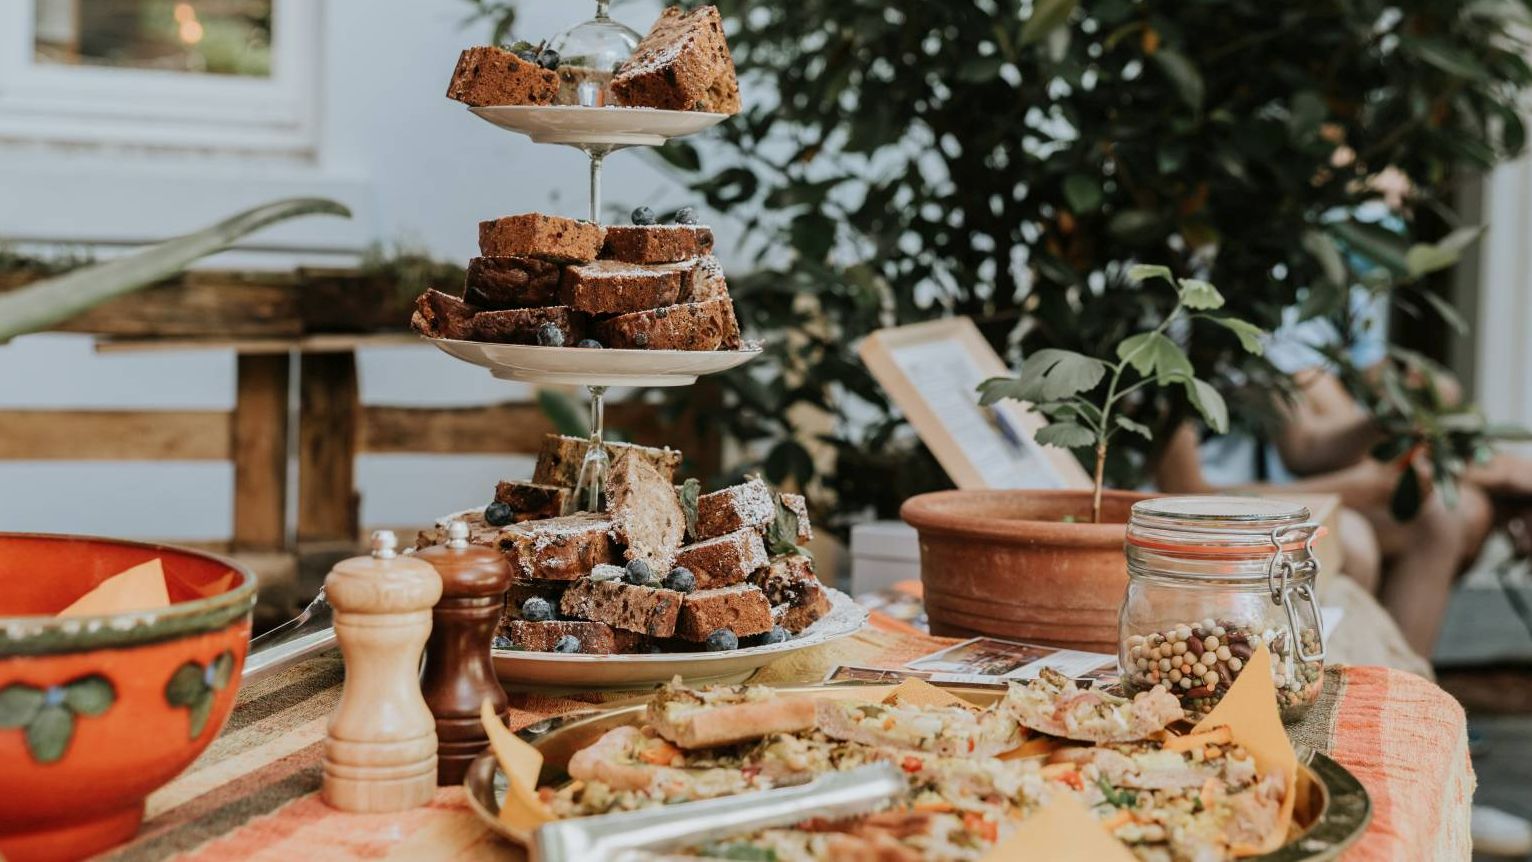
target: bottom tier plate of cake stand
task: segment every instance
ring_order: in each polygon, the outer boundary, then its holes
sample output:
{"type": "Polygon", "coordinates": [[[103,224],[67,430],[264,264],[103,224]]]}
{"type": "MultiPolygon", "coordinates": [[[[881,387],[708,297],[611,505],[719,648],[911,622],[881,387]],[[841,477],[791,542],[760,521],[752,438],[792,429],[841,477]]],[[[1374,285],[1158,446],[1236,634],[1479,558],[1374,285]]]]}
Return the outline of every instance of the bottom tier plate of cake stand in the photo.
{"type": "Polygon", "coordinates": [[[491,653],[498,678],[511,690],[568,691],[584,689],[646,689],[677,676],[694,685],[739,683],[748,678],[757,670],[788,655],[852,635],[867,623],[868,611],[842,592],[826,586],[825,591],[831,601],[831,612],[783,643],[716,652],[685,652],[642,654],[572,654],[495,649],[491,653]]]}
{"type": "Polygon", "coordinates": [[[438,348],[458,359],[485,368],[497,378],[539,384],[569,384],[595,386],[667,387],[690,385],[698,376],[730,370],[761,355],[760,347],[723,351],[698,351],[603,349],[504,344],[428,338],[438,348]]]}

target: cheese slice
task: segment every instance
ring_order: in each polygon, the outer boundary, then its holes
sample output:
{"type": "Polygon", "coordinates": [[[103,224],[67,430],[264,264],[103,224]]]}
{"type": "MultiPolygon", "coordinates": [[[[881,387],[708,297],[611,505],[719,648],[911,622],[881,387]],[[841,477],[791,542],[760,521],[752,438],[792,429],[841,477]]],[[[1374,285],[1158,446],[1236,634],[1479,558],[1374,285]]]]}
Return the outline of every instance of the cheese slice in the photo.
{"type": "Polygon", "coordinates": [[[496,713],[489,699],[485,698],[481,703],[481,721],[497,761],[508,780],[508,790],[500,808],[498,820],[509,829],[526,834],[555,818],[537,795],[536,786],[543,762],[542,754],[507,728],[496,713]]]}
{"type": "Polygon", "coordinates": [[[67,617],[110,614],[164,608],[171,604],[161,561],[157,558],[133,567],[109,578],[60,612],[58,616],[67,617]]]}

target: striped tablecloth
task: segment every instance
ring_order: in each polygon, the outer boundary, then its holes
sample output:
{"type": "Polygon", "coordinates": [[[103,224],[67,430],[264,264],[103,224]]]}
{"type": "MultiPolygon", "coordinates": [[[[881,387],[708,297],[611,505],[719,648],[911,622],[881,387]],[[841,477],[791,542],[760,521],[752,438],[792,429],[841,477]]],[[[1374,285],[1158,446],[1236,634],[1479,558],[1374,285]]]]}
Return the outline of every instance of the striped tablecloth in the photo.
{"type": "MultiPolygon", "coordinates": [[[[459,788],[440,788],[430,806],[385,816],[345,814],[328,808],[318,797],[325,720],[338,701],[343,668],[338,657],[329,654],[246,688],[225,732],[185,774],[150,798],[146,820],[136,840],[101,857],[114,860],[373,860],[520,859],[521,854],[479,825],[459,788]]],[[[1364,839],[1344,857],[1348,860],[1445,860],[1469,858],[1468,820],[1474,780],[1468,754],[1464,711],[1450,695],[1418,676],[1385,668],[1347,667],[1330,671],[1325,702],[1297,732],[1353,771],[1370,792],[1376,814],[1364,839]]],[[[853,637],[783,659],[759,672],[756,682],[818,682],[833,665],[897,666],[949,643],[875,614],[871,626],[853,637]]],[[[589,708],[617,695],[550,696],[519,694],[512,697],[511,724],[519,727],[547,717],[589,708]]]]}

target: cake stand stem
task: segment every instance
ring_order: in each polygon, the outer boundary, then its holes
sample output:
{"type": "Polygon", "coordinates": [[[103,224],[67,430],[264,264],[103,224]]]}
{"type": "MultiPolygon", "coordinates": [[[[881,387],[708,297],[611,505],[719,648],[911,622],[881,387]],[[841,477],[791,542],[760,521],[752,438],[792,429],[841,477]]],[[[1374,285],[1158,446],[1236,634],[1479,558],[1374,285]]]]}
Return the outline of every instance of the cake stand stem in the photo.
{"type": "Polygon", "coordinates": [[[590,439],[586,454],[582,462],[577,485],[574,495],[574,504],[578,510],[596,512],[601,510],[601,496],[609,463],[608,456],[604,444],[604,396],[607,386],[588,386],[591,398],[590,419],[590,439]]]}
{"type": "Polygon", "coordinates": [[[600,225],[601,178],[603,162],[606,154],[604,150],[593,149],[589,151],[590,163],[590,221],[600,225]]]}

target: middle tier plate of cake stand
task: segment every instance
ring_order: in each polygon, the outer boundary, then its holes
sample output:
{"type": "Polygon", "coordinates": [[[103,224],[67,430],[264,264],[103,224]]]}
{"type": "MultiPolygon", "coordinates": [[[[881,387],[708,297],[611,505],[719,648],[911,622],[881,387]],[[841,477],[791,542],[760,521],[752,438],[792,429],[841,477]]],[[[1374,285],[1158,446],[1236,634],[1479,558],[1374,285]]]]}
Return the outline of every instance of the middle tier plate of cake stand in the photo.
{"type": "Polygon", "coordinates": [[[665,387],[691,385],[699,375],[718,373],[739,366],[761,355],[760,347],[720,351],[702,351],[606,349],[505,344],[431,338],[429,342],[455,358],[487,369],[497,378],[537,384],[567,384],[621,387],[665,387]]]}
{"type": "Polygon", "coordinates": [[[582,148],[594,147],[608,150],[631,146],[660,146],[671,138],[695,134],[728,119],[727,114],[610,106],[594,107],[571,105],[532,106],[531,105],[472,107],[470,111],[498,127],[527,135],[536,143],[571,145],[582,148]]]}
{"type": "Polygon", "coordinates": [[[508,688],[545,690],[608,689],[643,689],[667,682],[677,675],[692,685],[740,683],[751,676],[755,671],[788,655],[852,635],[867,623],[869,612],[844,593],[825,586],[825,592],[831,602],[831,611],[795,636],[781,643],[715,652],[678,652],[643,654],[572,654],[495,649],[491,653],[497,676],[508,688]]]}

